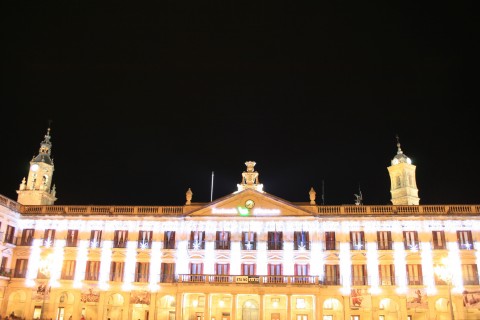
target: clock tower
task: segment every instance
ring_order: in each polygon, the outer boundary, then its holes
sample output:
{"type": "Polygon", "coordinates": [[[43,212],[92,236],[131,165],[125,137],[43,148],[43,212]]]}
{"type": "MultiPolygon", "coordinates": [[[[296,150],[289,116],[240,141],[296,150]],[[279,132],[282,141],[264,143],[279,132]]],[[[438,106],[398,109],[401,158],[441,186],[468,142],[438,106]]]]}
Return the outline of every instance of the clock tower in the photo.
{"type": "Polygon", "coordinates": [[[23,205],[53,205],[57,199],[55,196],[55,185],[51,188],[52,179],[54,168],[53,160],[50,158],[52,144],[50,140],[50,128],[48,128],[47,133],[44,137],[44,139],[40,144],[39,154],[30,161],[30,167],[27,180],[23,179],[17,192],[18,194],[18,202],[23,205]]]}
{"type": "Polygon", "coordinates": [[[391,162],[391,166],[388,167],[388,169],[391,181],[391,201],[393,205],[419,205],[419,200],[415,174],[416,166],[413,165],[411,159],[404,154],[400,147],[400,143],[397,135],[397,153],[391,162]]]}

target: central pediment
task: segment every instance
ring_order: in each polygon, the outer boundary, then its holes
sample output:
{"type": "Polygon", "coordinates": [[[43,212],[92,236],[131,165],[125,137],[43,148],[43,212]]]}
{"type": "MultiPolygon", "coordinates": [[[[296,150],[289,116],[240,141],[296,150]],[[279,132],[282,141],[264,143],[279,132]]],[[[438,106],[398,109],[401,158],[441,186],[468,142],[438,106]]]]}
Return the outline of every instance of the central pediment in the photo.
{"type": "Polygon", "coordinates": [[[222,197],[207,205],[189,213],[188,216],[193,216],[230,217],[265,217],[308,216],[313,216],[313,214],[285,200],[264,192],[260,192],[252,189],[246,189],[246,190],[222,197]]]}

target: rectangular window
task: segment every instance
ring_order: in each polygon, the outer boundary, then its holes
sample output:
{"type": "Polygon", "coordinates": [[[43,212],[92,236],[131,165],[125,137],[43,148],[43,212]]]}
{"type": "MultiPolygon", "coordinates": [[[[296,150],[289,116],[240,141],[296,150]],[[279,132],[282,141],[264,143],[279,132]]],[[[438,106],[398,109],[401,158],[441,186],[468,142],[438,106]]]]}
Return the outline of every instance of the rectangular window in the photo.
{"type": "Polygon", "coordinates": [[[257,235],[256,232],[252,232],[248,231],[249,232],[242,232],[242,241],[241,246],[242,244],[242,250],[256,250],[257,235]]]}
{"type": "Polygon", "coordinates": [[[22,232],[22,236],[20,245],[23,246],[32,246],[33,242],[35,229],[24,229],[22,232]]]}
{"type": "Polygon", "coordinates": [[[15,227],[8,225],[7,224],[7,228],[4,241],[7,243],[14,244],[15,228],[15,227]]]}
{"type": "Polygon", "coordinates": [[[44,233],[43,245],[47,247],[51,247],[54,245],[55,237],[55,229],[46,229],[44,233]]]}
{"type": "Polygon", "coordinates": [[[69,247],[77,247],[78,235],[78,230],[68,230],[67,233],[66,246],[69,247]]]}
{"type": "Polygon", "coordinates": [[[142,249],[150,249],[152,244],[153,231],[139,231],[138,239],[137,244],[137,248],[142,249]]]}
{"type": "Polygon", "coordinates": [[[28,264],[28,259],[18,259],[16,260],[14,276],[16,278],[25,278],[27,270],[28,264]]]}
{"type": "Polygon", "coordinates": [[[90,247],[93,248],[98,248],[101,246],[102,236],[102,231],[100,230],[93,230],[91,231],[90,240],[90,247]]]}
{"type": "Polygon", "coordinates": [[[191,231],[190,235],[189,248],[189,249],[194,250],[204,250],[205,248],[205,231],[191,231]]]}
{"type": "Polygon", "coordinates": [[[407,269],[407,273],[408,285],[423,285],[422,267],[421,264],[407,264],[406,269],[407,269]]]}
{"type": "Polygon", "coordinates": [[[295,264],[294,266],[294,270],[295,276],[293,280],[293,282],[298,283],[308,283],[310,282],[309,271],[309,265],[307,264],[295,264]]]}
{"type": "Polygon", "coordinates": [[[294,250],[308,250],[310,249],[309,232],[305,231],[295,231],[294,234],[294,250]]]}
{"type": "Polygon", "coordinates": [[[109,279],[110,281],[121,282],[123,281],[124,269],[124,262],[112,261],[111,263],[109,279]]]}
{"type": "Polygon", "coordinates": [[[457,238],[459,249],[464,250],[472,250],[473,248],[473,244],[472,235],[471,231],[457,231],[457,238]]]}
{"type": "Polygon", "coordinates": [[[62,268],[61,279],[64,280],[73,280],[74,278],[76,263],[76,261],[74,260],[64,260],[63,263],[62,268]]]}
{"type": "Polygon", "coordinates": [[[404,244],[404,248],[407,250],[418,251],[419,247],[418,235],[417,231],[403,231],[404,244]]]}
{"type": "Polygon", "coordinates": [[[393,264],[389,264],[387,265],[379,265],[380,284],[385,286],[390,285],[395,285],[395,277],[394,266],[393,264]]]}
{"type": "Polygon", "coordinates": [[[171,283],[175,281],[175,263],[161,263],[161,275],[160,282],[167,283],[171,283]]]}
{"type": "Polygon", "coordinates": [[[353,250],[365,250],[365,239],[364,232],[362,231],[352,231],[354,232],[350,232],[350,249],[353,250]]]}
{"type": "Polygon", "coordinates": [[[128,239],[128,231],[126,230],[115,230],[114,233],[114,242],[113,247],[116,248],[126,248],[126,246],[128,239]]]}
{"type": "Polygon", "coordinates": [[[268,272],[268,278],[267,282],[272,283],[283,283],[283,275],[282,277],[283,271],[283,265],[281,264],[268,264],[267,268],[268,272]]]}
{"type": "Polygon", "coordinates": [[[100,265],[100,261],[87,261],[86,267],[85,280],[90,281],[98,281],[99,275],[100,265]]]}
{"type": "Polygon", "coordinates": [[[205,281],[205,277],[203,274],[203,263],[190,263],[190,277],[192,282],[203,282],[205,281]]]}
{"type": "Polygon", "coordinates": [[[164,234],[164,249],[175,249],[175,231],[165,231],[164,234]]]}
{"type": "Polygon", "coordinates": [[[352,285],[367,285],[367,274],[366,265],[361,264],[359,265],[352,265],[352,285]]]}
{"type": "Polygon", "coordinates": [[[433,249],[439,250],[440,249],[446,249],[445,235],[444,231],[432,231],[433,249]]]}
{"type": "Polygon", "coordinates": [[[476,264],[465,264],[463,265],[462,266],[462,270],[463,284],[466,285],[479,285],[478,273],[477,266],[476,264]]]}
{"type": "Polygon", "coordinates": [[[249,264],[242,264],[241,267],[242,275],[252,275],[250,276],[256,275],[256,265],[252,263],[253,264],[247,263],[249,264]]]}
{"type": "Polygon", "coordinates": [[[269,231],[268,234],[268,240],[267,249],[270,250],[283,250],[283,233],[278,231],[273,231],[275,232],[269,231]]]}
{"type": "Polygon", "coordinates": [[[3,256],[1,260],[0,269],[0,275],[2,275],[4,276],[9,274],[9,270],[7,270],[8,257],[3,256]]]}
{"type": "Polygon", "coordinates": [[[336,246],[335,232],[325,232],[325,250],[335,250],[337,249],[336,246]]]}
{"type": "Polygon", "coordinates": [[[324,284],[327,285],[340,285],[340,270],[339,265],[325,265],[324,268],[324,284]]]}
{"type": "Polygon", "coordinates": [[[229,250],[230,248],[230,232],[228,231],[218,231],[217,230],[216,235],[215,249],[220,250],[229,250]]]}
{"type": "Polygon", "coordinates": [[[230,282],[229,271],[230,264],[217,263],[215,265],[215,281],[218,282],[226,283],[230,282]]]}
{"type": "Polygon", "coordinates": [[[392,250],[392,241],[391,232],[389,231],[377,231],[377,244],[378,250],[392,250]]]}
{"type": "Polygon", "coordinates": [[[149,278],[149,263],[147,262],[137,262],[136,265],[135,278],[135,282],[148,282],[149,278]]]}

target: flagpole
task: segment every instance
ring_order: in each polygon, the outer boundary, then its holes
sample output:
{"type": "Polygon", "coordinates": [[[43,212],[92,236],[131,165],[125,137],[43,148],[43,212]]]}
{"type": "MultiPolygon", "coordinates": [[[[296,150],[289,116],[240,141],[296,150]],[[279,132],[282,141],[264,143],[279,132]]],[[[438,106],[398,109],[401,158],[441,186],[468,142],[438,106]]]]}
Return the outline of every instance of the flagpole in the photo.
{"type": "Polygon", "coordinates": [[[212,203],[213,199],[213,189],[214,175],[214,171],[212,171],[211,182],[211,196],[210,200],[212,203]]]}

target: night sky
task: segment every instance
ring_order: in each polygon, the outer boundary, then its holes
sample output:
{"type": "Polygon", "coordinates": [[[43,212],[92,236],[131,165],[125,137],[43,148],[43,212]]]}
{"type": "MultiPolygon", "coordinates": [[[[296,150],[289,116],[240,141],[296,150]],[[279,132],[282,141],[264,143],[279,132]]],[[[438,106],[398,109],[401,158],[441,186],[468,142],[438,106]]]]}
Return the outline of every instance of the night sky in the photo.
{"type": "Polygon", "coordinates": [[[14,200],[22,178],[28,174],[29,162],[37,153],[50,122],[55,168],[53,182],[56,186],[59,205],[184,205],[186,189],[192,188],[194,202],[210,202],[212,170],[214,174],[213,199],[235,192],[247,160],[253,160],[266,192],[293,202],[309,201],[308,192],[312,186],[317,192],[317,203],[321,203],[322,181],[326,205],[353,204],[360,187],[366,205],[390,205],[390,180],[387,168],[397,151],[395,135],[399,136],[402,149],[416,167],[420,204],[479,204],[480,187],[479,158],[478,76],[473,77],[471,58],[478,35],[474,26],[477,12],[461,1],[451,5],[384,1],[377,3],[330,1],[210,0],[141,2],[115,1],[6,1],[1,3],[2,51],[0,193],[14,200]]]}

